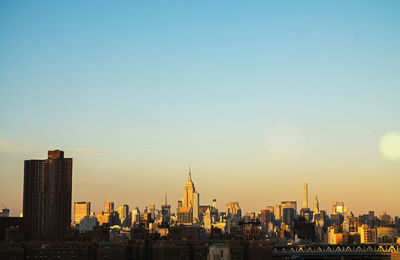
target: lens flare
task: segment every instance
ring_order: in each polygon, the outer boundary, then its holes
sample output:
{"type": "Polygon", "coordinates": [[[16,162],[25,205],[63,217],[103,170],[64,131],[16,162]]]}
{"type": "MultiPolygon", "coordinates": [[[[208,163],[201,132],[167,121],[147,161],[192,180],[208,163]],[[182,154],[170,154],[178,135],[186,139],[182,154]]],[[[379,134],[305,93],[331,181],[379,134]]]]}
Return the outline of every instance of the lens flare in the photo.
{"type": "Polygon", "coordinates": [[[291,161],[299,159],[304,149],[304,136],[301,130],[297,127],[293,125],[289,124],[284,124],[280,125],[277,125],[270,130],[267,136],[266,141],[266,145],[267,151],[270,157],[271,158],[278,161],[291,161]]]}
{"type": "Polygon", "coordinates": [[[400,160],[400,132],[391,132],[381,137],[379,148],[381,153],[383,157],[389,160],[400,160]]]}

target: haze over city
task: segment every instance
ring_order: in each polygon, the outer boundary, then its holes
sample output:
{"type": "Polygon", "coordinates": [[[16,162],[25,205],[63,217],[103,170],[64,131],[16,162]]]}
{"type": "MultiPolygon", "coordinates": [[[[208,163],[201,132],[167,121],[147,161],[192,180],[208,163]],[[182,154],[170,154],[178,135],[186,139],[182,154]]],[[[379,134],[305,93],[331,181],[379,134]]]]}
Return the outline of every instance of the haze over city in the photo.
{"type": "Polygon", "coordinates": [[[385,211],[392,215],[400,215],[398,184],[400,180],[400,77],[400,35],[398,1],[373,2],[339,1],[326,4],[316,1],[286,3],[257,1],[250,5],[222,1],[197,4],[176,1],[154,5],[148,3],[70,2],[38,4],[34,1],[27,3],[7,2],[0,4],[0,176],[0,203],[11,210],[11,216],[19,216],[22,210],[24,160],[45,158],[48,150],[62,149],[74,161],[72,201],[91,201],[93,212],[102,209],[105,201],[114,201],[116,205],[128,204],[142,208],[149,203],[161,205],[165,191],[173,208],[181,197],[190,161],[193,179],[200,194],[200,202],[209,203],[215,198],[221,207],[231,201],[238,201],[244,211],[252,211],[287,200],[301,201],[303,182],[309,183],[310,202],[318,193],[320,208],[330,211],[334,201],[344,201],[348,209],[359,215],[373,209],[378,215],[385,211]]]}

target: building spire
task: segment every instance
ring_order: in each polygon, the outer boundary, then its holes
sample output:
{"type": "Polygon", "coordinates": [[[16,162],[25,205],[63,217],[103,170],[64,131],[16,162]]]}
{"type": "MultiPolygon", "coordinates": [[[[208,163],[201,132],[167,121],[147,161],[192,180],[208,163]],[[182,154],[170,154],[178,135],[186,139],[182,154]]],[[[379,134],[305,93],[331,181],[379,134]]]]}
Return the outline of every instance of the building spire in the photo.
{"type": "Polygon", "coordinates": [[[191,178],[191,174],[190,161],[189,163],[189,170],[188,177],[188,181],[192,182],[191,178]]]}
{"type": "Polygon", "coordinates": [[[167,193],[165,191],[165,204],[163,205],[167,205],[167,193]]]}
{"type": "Polygon", "coordinates": [[[315,213],[319,213],[319,203],[318,199],[317,194],[316,194],[314,202],[314,211],[315,213]]]}

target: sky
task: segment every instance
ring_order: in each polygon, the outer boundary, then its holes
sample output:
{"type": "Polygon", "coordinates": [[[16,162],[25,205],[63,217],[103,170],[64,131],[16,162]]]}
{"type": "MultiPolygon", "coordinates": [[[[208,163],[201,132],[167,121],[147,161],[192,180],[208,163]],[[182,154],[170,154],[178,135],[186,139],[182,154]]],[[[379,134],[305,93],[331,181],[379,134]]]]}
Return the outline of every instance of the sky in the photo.
{"type": "Polygon", "coordinates": [[[175,1],[0,1],[0,207],[7,207],[15,217],[22,211],[23,161],[29,159],[45,159],[48,150],[63,149],[66,157],[73,157],[73,201],[92,201],[92,211],[102,210],[105,200],[114,201],[117,207],[123,204],[142,209],[150,203],[160,207],[166,192],[173,209],[182,195],[190,162],[195,189],[200,193],[200,205],[208,205],[215,198],[221,211],[229,201],[238,201],[243,211],[257,211],[285,200],[296,200],[301,205],[302,183],[309,183],[309,205],[318,196],[321,208],[330,211],[334,201],[342,201],[356,215],[375,209],[377,215],[387,212],[393,216],[400,215],[400,33],[400,1],[392,1],[175,1]]]}

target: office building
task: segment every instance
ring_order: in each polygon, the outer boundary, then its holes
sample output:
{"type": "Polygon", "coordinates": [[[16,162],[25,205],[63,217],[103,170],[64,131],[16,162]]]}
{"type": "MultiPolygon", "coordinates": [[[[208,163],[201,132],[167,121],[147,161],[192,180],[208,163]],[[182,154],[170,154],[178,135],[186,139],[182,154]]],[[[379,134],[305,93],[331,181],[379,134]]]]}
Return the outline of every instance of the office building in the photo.
{"type": "Polygon", "coordinates": [[[282,201],[281,204],[281,213],[283,217],[283,210],[286,208],[290,208],[294,209],[295,217],[297,214],[297,202],[295,201],[282,201]]]}
{"type": "Polygon", "coordinates": [[[186,207],[191,208],[192,204],[193,197],[193,193],[195,190],[194,184],[191,179],[191,174],[190,165],[189,168],[188,179],[184,187],[184,195],[182,200],[183,206],[184,207],[186,207]]]}
{"type": "Polygon", "coordinates": [[[193,221],[199,220],[199,193],[195,192],[193,192],[192,209],[193,207],[193,221]]]}
{"type": "Polygon", "coordinates": [[[393,223],[393,221],[392,217],[385,212],[384,213],[383,215],[379,215],[378,218],[381,223],[381,224],[385,224],[388,225],[393,223]]]}
{"type": "Polygon", "coordinates": [[[191,208],[185,207],[181,207],[178,209],[177,218],[178,224],[191,225],[193,220],[193,213],[191,208]]]}
{"type": "Polygon", "coordinates": [[[80,223],[80,222],[85,216],[89,216],[90,214],[90,202],[75,202],[74,205],[74,223],[80,223]]]}
{"type": "Polygon", "coordinates": [[[384,243],[391,243],[396,242],[396,238],[398,237],[399,233],[397,228],[393,226],[382,226],[376,228],[377,242],[384,243]]]}
{"type": "Polygon", "coordinates": [[[150,204],[145,208],[145,212],[143,213],[147,213],[150,214],[150,218],[153,220],[155,220],[156,212],[155,208],[155,204],[150,204]]]}
{"type": "Polygon", "coordinates": [[[336,201],[334,205],[333,204],[332,209],[333,213],[339,214],[343,214],[345,213],[345,209],[344,202],[340,202],[336,201]]]}
{"type": "Polygon", "coordinates": [[[238,202],[231,202],[226,205],[226,210],[227,218],[235,216],[239,216],[240,219],[241,217],[241,209],[238,202]]]}
{"type": "Polygon", "coordinates": [[[274,220],[273,211],[270,209],[273,207],[267,207],[266,209],[262,210],[261,209],[260,218],[261,225],[263,229],[267,229],[268,225],[272,222],[273,224],[274,220]]]}
{"type": "Polygon", "coordinates": [[[314,202],[314,206],[313,210],[314,214],[320,213],[319,212],[319,203],[317,195],[316,194],[314,202]]]}
{"type": "Polygon", "coordinates": [[[212,206],[215,211],[217,208],[217,201],[218,200],[214,199],[212,201],[212,206]]]}
{"type": "Polygon", "coordinates": [[[369,211],[368,214],[368,225],[369,227],[373,227],[375,223],[375,218],[374,211],[369,211]]]}
{"type": "Polygon", "coordinates": [[[369,228],[368,225],[363,225],[360,227],[358,227],[358,232],[360,235],[360,242],[364,244],[375,244],[377,241],[377,236],[376,229],[369,228]]]}
{"type": "Polygon", "coordinates": [[[241,209],[238,202],[231,202],[226,205],[226,218],[231,221],[232,224],[234,225],[238,224],[241,220],[242,214],[241,209]]]}
{"type": "Polygon", "coordinates": [[[303,186],[303,207],[301,207],[305,209],[308,208],[308,183],[304,183],[303,186]]]}
{"type": "Polygon", "coordinates": [[[113,212],[114,210],[114,202],[105,201],[107,202],[105,202],[104,211],[107,212],[113,212]]]}
{"type": "Polygon", "coordinates": [[[282,209],[282,222],[287,225],[292,226],[294,222],[296,214],[294,208],[292,208],[286,207],[282,209]]]}
{"type": "Polygon", "coordinates": [[[133,226],[140,223],[140,211],[138,207],[136,207],[136,208],[132,210],[132,221],[131,225],[133,226]]]}
{"type": "Polygon", "coordinates": [[[191,177],[191,170],[189,165],[188,179],[184,187],[184,195],[182,199],[183,200],[178,201],[177,215],[178,219],[178,224],[190,225],[192,224],[194,219],[198,219],[199,217],[199,195],[196,191],[193,183],[191,177]]]}
{"type": "Polygon", "coordinates": [[[281,207],[281,205],[279,204],[277,205],[275,205],[274,210],[274,214],[275,220],[280,220],[282,216],[281,207]]]}
{"type": "Polygon", "coordinates": [[[166,225],[170,223],[171,211],[171,205],[168,205],[167,196],[167,194],[165,194],[165,200],[163,205],[161,205],[161,221],[162,225],[166,225]]]}
{"type": "Polygon", "coordinates": [[[64,152],[59,150],[48,151],[48,159],[42,160],[26,160],[24,163],[24,182],[23,209],[25,236],[26,240],[47,240],[51,241],[62,240],[65,238],[66,232],[69,228],[71,223],[71,206],[72,184],[72,158],[64,158],[64,152]]]}
{"type": "Polygon", "coordinates": [[[131,219],[129,210],[129,206],[125,204],[124,205],[118,208],[118,212],[121,225],[121,226],[126,227],[130,227],[131,225],[131,219]]]}
{"type": "Polygon", "coordinates": [[[203,218],[203,225],[204,229],[206,229],[209,233],[212,227],[212,219],[211,214],[210,207],[207,207],[206,211],[203,218]]]}

